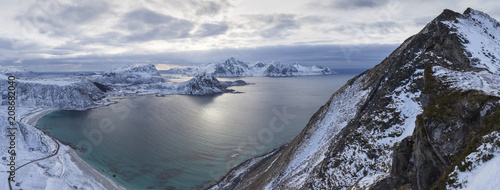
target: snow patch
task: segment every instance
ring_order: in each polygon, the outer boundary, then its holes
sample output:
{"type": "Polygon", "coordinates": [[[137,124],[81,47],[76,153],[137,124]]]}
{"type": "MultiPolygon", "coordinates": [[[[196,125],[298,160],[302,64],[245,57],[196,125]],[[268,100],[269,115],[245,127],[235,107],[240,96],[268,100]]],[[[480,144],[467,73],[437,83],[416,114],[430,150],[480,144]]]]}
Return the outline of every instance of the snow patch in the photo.
{"type": "Polygon", "coordinates": [[[460,171],[457,166],[449,175],[450,179],[454,180],[453,184],[448,184],[446,188],[449,189],[476,189],[480,190],[489,189],[497,189],[500,185],[500,164],[500,147],[497,145],[500,144],[500,132],[495,131],[490,134],[483,137],[482,140],[483,143],[476,149],[476,151],[470,154],[465,158],[464,162],[469,162],[470,166],[464,171],[460,171]]]}
{"type": "Polygon", "coordinates": [[[440,66],[436,66],[432,68],[435,76],[439,78],[442,81],[454,88],[460,89],[465,91],[468,90],[476,90],[481,91],[488,95],[500,97],[500,75],[492,74],[488,71],[474,72],[464,72],[456,71],[444,68],[440,66]]]}

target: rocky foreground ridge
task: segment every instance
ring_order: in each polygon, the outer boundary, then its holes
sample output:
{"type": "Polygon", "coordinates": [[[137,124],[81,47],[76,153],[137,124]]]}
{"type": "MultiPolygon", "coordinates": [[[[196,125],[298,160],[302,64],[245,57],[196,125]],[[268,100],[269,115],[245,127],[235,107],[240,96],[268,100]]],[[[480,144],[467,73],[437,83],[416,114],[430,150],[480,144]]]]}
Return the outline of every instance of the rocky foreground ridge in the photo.
{"type": "Polygon", "coordinates": [[[500,186],[500,88],[500,23],[483,12],[469,8],[462,14],[447,9],[428,24],[417,34],[407,39],[389,56],[378,65],[354,78],[332,95],[329,101],[314,114],[302,132],[284,148],[266,155],[249,160],[232,170],[211,189],[409,189],[422,190],[427,189],[494,188],[500,186]]]}

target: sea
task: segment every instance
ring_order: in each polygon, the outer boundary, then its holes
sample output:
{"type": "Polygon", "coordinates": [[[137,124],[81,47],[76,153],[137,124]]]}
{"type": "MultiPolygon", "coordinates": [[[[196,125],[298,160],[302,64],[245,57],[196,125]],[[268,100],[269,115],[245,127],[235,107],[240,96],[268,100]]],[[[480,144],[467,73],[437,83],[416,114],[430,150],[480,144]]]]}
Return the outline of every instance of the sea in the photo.
{"type": "MultiPolygon", "coordinates": [[[[38,120],[36,127],[65,143],[77,148],[77,154],[94,168],[128,189],[204,189],[212,185],[231,169],[249,158],[264,154],[289,142],[302,131],[313,114],[329,99],[331,95],[348,81],[364,70],[336,70],[338,74],[332,75],[271,78],[267,77],[221,78],[226,81],[243,80],[251,85],[230,87],[237,92],[203,96],[185,95],[170,95],[162,97],[151,95],[122,97],[114,99],[115,104],[83,111],[58,110],[46,115],[38,120]]],[[[181,75],[173,75],[169,82],[176,83],[191,79],[181,75]]]]}

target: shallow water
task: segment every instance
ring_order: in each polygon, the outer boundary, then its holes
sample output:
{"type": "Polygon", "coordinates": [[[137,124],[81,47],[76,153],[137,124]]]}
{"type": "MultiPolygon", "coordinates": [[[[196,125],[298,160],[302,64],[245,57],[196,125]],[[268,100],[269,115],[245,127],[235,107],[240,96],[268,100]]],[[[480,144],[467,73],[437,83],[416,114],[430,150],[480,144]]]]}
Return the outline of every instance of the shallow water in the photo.
{"type": "Polygon", "coordinates": [[[49,133],[57,139],[84,149],[79,155],[87,162],[128,189],[160,189],[173,188],[182,189],[205,188],[220,178],[231,168],[251,157],[262,154],[292,140],[305,126],[312,115],[327,101],[331,94],[352,78],[354,73],[336,75],[281,78],[252,77],[241,79],[256,84],[231,88],[244,93],[230,93],[208,96],[171,95],[163,97],[157,97],[153,95],[120,98],[117,104],[85,111],[56,111],[41,118],[37,123],[37,127],[49,133]]]}

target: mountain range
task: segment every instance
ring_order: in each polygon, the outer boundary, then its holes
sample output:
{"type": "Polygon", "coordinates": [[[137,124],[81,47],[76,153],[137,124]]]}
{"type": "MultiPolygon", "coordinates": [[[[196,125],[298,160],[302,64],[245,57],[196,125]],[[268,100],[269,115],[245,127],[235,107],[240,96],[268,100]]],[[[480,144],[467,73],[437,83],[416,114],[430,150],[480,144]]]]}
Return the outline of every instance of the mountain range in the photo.
{"type": "Polygon", "coordinates": [[[335,72],[328,68],[324,68],[316,65],[312,66],[304,66],[298,63],[290,64],[275,62],[266,63],[260,62],[253,64],[246,63],[232,57],[221,63],[210,63],[197,66],[190,68],[172,68],[166,72],[172,73],[185,74],[189,76],[194,76],[206,73],[218,77],[249,77],[256,76],[279,77],[303,76],[308,75],[321,75],[334,74],[335,72]]]}

